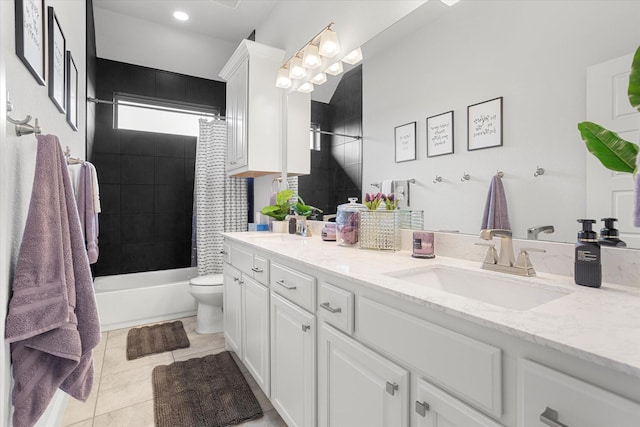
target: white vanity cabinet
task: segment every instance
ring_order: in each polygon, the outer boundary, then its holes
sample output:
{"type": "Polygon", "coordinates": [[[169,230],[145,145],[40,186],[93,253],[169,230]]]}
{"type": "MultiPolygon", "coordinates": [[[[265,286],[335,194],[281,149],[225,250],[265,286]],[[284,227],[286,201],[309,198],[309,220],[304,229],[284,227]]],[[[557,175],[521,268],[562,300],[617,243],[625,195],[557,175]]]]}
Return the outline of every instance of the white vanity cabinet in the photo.
{"type": "Polygon", "coordinates": [[[323,322],[320,328],[319,339],[318,374],[318,419],[320,427],[407,427],[409,423],[409,372],[323,322]]]}
{"type": "Polygon", "coordinates": [[[289,427],[312,427],[316,425],[316,321],[315,316],[288,300],[272,291],[271,296],[271,402],[289,427]]]}
{"type": "Polygon", "coordinates": [[[560,372],[526,359],[519,359],[518,364],[518,427],[530,427],[544,425],[556,427],[602,427],[606,426],[625,427],[636,427],[640,425],[640,404],[631,401],[595,386],[560,372]]]}
{"type": "Polygon", "coordinates": [[[310,126],[310,94],[295,93],[288,96],[280,89],[275,86],[276,76],[285,55],[285,51],[248,40],[243,40],[219,74],[227,82],[226,109],[227,137],[227,161],[226,168],[228,175],[247,177],[255,177],[267,174],[282,172],[282,147],[287,146],[287,170],[290,175],[310,174],[309,132],[310,126]]]}
{"type": "Polygon", "coordinates": [[[268,282],[269,262],[267,258],[254,253],[251,249],[238,245],[231,245],[229,249],[231,265],[225,263],[224,270],[224,316],[226,345],[237,354],[253,377],[266,395],[270,396],[270,364],[269,295],[268,282]]]}

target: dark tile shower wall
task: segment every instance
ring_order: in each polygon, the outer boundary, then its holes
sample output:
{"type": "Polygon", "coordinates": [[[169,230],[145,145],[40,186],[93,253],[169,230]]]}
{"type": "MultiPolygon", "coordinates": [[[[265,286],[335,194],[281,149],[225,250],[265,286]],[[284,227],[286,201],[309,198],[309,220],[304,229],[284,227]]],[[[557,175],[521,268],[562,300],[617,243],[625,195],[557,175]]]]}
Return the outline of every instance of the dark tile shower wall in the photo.
{"type": "MultiPolygon", "coordinates": [[[[362,140],[339,136],[321,135],[321,151],[311,151],[311,175],[299,177],[299,191],[306,203],[320,208],[327,214],[336,212],[337,205],[347,203],[349,197],[357,197],[360,202],[362,187],[362,140]]],[[[347,135],[362,135],[362,66],[360,65],[343,76],[329,104],[312,101],[311,110],[311,122],[319,124],[321,129],[347,135]]]]}
{"type": "MultiPolygon", "coordinates": [[[[186,267],[190,265],[191,230],[196,144],[196,137],[113,129],[113,109],[111,105],[97,104],[96,109],[95,137],[90,159],[95,164],[100,182],[102,211],[99,217],[100,225],[99,241],[100,257],[94,268],[94,276],[186,267]]],[[[216,108],[224,115],[226,87],[225,83],[188,76],[98,58],[96,92],[99,99],[112,100],[114,91],[210,106],[216,108]]]]}

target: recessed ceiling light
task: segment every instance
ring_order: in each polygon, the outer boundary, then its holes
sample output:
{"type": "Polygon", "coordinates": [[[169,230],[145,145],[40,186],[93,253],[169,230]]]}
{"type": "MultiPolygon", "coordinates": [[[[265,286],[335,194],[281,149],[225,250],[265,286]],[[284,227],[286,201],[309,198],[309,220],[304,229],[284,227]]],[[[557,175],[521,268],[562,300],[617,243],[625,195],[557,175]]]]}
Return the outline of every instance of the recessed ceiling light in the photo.
{"type": "Polygon", "coordinates": [[[189,19],[189,15],[186,13],[182,11],[175,11],[173,14],[174,18],[181,21],[186,21],[189,19]]]}

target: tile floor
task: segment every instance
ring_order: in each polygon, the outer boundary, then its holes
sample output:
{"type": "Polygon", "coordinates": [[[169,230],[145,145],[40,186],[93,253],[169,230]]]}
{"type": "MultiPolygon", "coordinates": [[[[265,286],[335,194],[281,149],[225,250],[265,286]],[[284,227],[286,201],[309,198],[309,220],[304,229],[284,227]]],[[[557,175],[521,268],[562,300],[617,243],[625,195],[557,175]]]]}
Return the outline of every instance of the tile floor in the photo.
{"type": "MultiPolygon", "coordinates": [[[[176,361],[218,353],[225,350],[223,334],[201,335],[195,333],[195,317],[180,319],[183,323],[191,344],[189,348],[148,356],[130,361],[126,360],[126,338],[129,328],[103,332],[101,342],[94,351],[94,360],[95,378],[91,395],[85,403],[69,398],[62,426],[77,427],[154,427],[153,397],[151,377],[151,372],[156,365],[170,364],[176,361]]],[[[235,358],[259,402],[264,412],[263,417],[239,425],[243,427],[286,427],[286,425],[244,366],[235,358]]]]}

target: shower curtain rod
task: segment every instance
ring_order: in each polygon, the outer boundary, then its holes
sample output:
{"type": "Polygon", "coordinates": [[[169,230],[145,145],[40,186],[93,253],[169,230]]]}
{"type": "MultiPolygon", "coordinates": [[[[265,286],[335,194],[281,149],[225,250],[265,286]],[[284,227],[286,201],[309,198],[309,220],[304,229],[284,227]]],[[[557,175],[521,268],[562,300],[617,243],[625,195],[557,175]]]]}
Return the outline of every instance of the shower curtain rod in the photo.
{"type": "Polygon", "coordinates": [[[124,106],[138,108],[161,111],[168,112],[173,112],[181,114],[191,115],[198,116],[205,116],[215,118],[215,119],[226,120],[226,117],[213,114],[213,113],[202,112],[182,111],[177,109],[173,110],[165,108],[161,108],[147,105],[132,104],[124,102],[119,103],[113,101],[103,100],[91,97],[87,97],[87,101],[97,104],[102,104],[115,105],[119,104],[124,106]]]}

